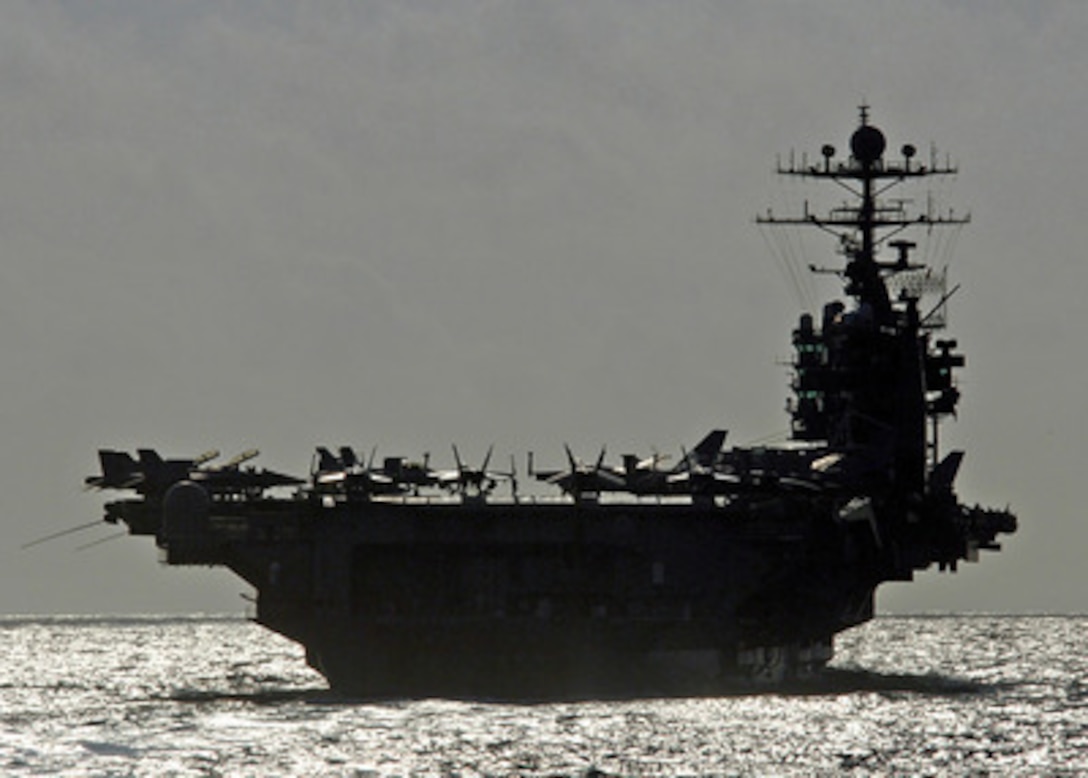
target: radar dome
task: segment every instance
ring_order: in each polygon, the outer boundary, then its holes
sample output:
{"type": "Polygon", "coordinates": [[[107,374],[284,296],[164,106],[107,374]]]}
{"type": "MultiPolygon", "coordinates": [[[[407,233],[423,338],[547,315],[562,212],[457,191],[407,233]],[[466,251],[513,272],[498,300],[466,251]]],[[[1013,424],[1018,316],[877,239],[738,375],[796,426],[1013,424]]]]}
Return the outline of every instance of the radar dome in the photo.
{"type": "Polygon", "coordinates": [[[870,164],[880,159],[886,147],[885,137],[881,131],[875,127],[868,125],[863,125],[856,130],[850,140],[851,151],[855,159],[862,164],[870,164]]]}

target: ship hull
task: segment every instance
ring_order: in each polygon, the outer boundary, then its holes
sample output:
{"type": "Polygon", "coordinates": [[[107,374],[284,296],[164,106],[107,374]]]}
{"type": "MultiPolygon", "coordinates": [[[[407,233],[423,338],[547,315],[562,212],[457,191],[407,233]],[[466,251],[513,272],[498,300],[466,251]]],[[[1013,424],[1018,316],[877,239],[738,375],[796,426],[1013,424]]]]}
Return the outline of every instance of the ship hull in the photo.
{"type": "Polygon", "coordinates": [[[632,630],[595,630],[599,635],[565,625],[551,625],[550,629],[512,624],[497,635],[493,624],[437,628],[432,624],[413,628],[361,629],[357,625],[330,623],[318,628],[318,636],[307,643],[307,663],[327,678],[331,688],[352,698],[379,698],[434,696],[482,699],[572,699],[597,696],[664,696],[714,693],[734,688],[808,679],[818,674],[832,655],[832,637],[780,645],[742,648],[740,644],[703,640],[684,648],[659,648],[655,635],[635,635],[629,642],[619,643],[617,637],[632,630]],[[750,657],[747,665],[737,661],[744,656],[750,657]]]}
{"type": "Polygon", "coordinates": [[[563,502],[481,503],[269,501],[264,510],[228,502],[213,505],[205,522],[167,515],[159,541],[170,564],[226,564],[257,588],[257,622],[305,645],[309,662],[339,692],[354,696],[446,695],[488,697],[695,692],[743,678],[773,682],[810,675],[830,659],[832,635],[872,617],[872,594],[884,562],[869,526],[840,520],[830,500],[778,496],[729,502],[595,504],[563,502]]]}

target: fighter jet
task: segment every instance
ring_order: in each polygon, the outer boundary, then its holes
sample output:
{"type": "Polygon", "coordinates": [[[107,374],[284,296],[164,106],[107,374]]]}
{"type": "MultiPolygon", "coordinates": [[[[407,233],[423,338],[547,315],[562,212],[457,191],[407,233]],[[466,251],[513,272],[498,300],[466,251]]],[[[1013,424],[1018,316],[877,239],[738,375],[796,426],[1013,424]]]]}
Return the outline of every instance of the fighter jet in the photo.
{"type": "Polygon", "coordinates": [[[248,449],[220,465],[196,468],[190,472],[189,479],[200,484],[213,493],[240,493],[255,494],[271,488],[302,485],[303,480],[289,475],[252,467],[241,468],[242,464],[256,458],[259,454],[258,449],[248,449]]]}
{"type": "Polygon", "coordinates": [[[535,470],[530,472],[538,479],[558,486],[566,493],[579,500],[606,492],[625,492],[642,496],[665,495],[685,492],[679,485],[695,469],[713,470],[716,466],[727,432],[716,429],[707,434],[690,453],[685,451],[683,459],[674,468],[664,469],[660,467],[663,457],[656,455],[649,458],[641,458],[632,454],[624,455],[622,467],[607,464],[603,447],[595,463],[591,465],[576,458],[569,447],[565,447],[569,465],[568,470],[535,470]]]}
{"type": "Polygon", "coordinates": [[[396,483],[411,489],[417,494],[420,488],[440,485],[440,474],[429,467],[430,455],[428,451],[423,457],[422,461],[409,459],[402,456],[388,456],[383,458],[382,467],[378,469],[372,469],[372,473],[384,475],[396,483]]]}
{"type": "Polygon", "coordinates": [[[365,498],[375,495],[392,495],[404,493],[405,487],[386,474],[374,470],[363,463],[350,446],[340,446],[339,455],[333,454],[324,446],[316,448],[315,461],[312,471],[312,478],[315,489],[320,492],[342,493],[351,498],[365,498]]]}
{"type": "Polygon", "coordinates": [[[489,447],[479,468],[472,467],[463,460],[456,445],[452,448],[457,469],[437,472],[437,483],[453,493],[457,493],[464,497],[482,497],[491,493],[500,481],[516,477],[511,473],[490,470],[489,465],[492,457],[494,446],[489,447]]]}
{"type": "Polygon", "coordinates": [[[531,474],[539,480],[558,486],[562,491],[571,496],[577,501],[595,496],[603,492],[621,492],[630,491],[623,470],[605,464],[604,460],[606,451],[603,447],[595,463],[589,464],[575,457],[569,446],[564,445],[569,465],[569,470],[555,470],[533,471],[530,464],[531,474]]]}
{"type": "Polygon", "coordinates": [[[161,492],[176,482],[187,479],[194,470],[219,456],[218,450],[211,450],[193,459],[163,460],[153,449],[137,449],[138,462],[127,452],[105,449],[98,451],[102,472],[101,476],[88,476],[85,480],[85,487],[100,489],[133,489],[142,494],[161,492]]]}
{"type": "Polygon", "coordinates": [[[211,494],[238,493],[255,494],[274,487],[298,485],[304,482],[294,477],[280,473],[252,468],[240,469],[241,464],[257,456],[259,452],[254,449],[245,452],[220,465],[206,466],[220,454],[214,449],[191,459],[164,459],[153,449],[137,449],[137,460],[126,452],[105,449],[98,452],[103,475],[86,477],[85,484],[88,488],[107,489],[132,489],[143,495],[162,494],[174,484],[186,480],[201,483],[211,494]]]}

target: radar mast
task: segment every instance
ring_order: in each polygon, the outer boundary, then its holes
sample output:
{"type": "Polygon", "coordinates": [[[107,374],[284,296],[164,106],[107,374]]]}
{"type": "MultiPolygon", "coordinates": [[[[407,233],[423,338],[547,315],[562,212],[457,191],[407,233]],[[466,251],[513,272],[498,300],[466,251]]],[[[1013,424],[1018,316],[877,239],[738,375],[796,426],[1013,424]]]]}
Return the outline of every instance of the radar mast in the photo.
{"type": "Polygon", "coordinates": [[[962,355],[952,353],[956,341],[937,341],[937,352],[930,351],[928,331],[944,324],[939,314],[948,298],[944,288],[944,274],[912,260],[913,241],[894,237],[912,227],[936,228],[967,224],[971,215],[908,211],[908,200],[887,197],[889,191],[909,180],[956,174],[957,168],[932,156],[929,164],[918,164],[916,146],[903,144],[898,160],[886,158],[887,143],[884,133],[869,121],[869,106],[861,105],[859,124],[849,139],[849,156],[842,160],[831,143],[821,146],[822,163],[810,164],[804,156],[799,165],[792,153],[788,165],[778,164],[777,172],[784,176],[830,180],[851,193],[851,200],[822,215],[811,212],[806,204],[802,215],[778,217],[771,212],[756,218],[758,224],[811,226],[837,236],[846,266],[813,271],[835,273],[844,279],[844,293],[856,300],[856,310],[847,313],[838,302],[825,307],[822,331],[814,329],[811,316],[804,317],[793,339],[798,350],[794,388],[797,398],[791,405],[794,439],[826,440],[832,448],[845,451],[885,449],[895,469],[894,479],[920,492],[928,470],[938,464],[938,421],[954,411],[960,394],[953,385],[951,370],[964,364],[962,355]],[[920,315],[919,302],[924,292],[938,292],[939,299],[932,311],[920,315]],[[858,391],[854,384],[863,369],[870,380],[865,391],[858,391]],[[896,252],[890,260],[879,256],[884,246],[896,252]],[[924,427],[927,417],[932,422],[928,436],[924,427]]]}

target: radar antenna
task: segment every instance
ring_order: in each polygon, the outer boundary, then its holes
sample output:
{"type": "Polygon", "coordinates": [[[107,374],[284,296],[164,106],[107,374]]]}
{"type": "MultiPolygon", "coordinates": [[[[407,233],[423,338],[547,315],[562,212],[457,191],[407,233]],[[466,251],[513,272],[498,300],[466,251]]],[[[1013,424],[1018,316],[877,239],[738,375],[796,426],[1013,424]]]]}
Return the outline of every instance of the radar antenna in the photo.
{"type": "Polygon", "coordinates": [[[909,253],[917,244],[906,240],[888,241],[891,237],[913,226],[938,227],[970,223],[970,214],[959,216],[950,211],[940,214],[929,212],[914,214],[908,213],[906,200],[884,198],[886,193],[906,180],[957,173],[957,167],[933,161],[929,166],[915,163],[916,146],[904,143],[899,160],[885,160],[886,139],[882,131],[869,123],[869,105],[859,106],[860,124],[850,138],[850,157],[837,160],[835,146],[826,143],[821,150],[822,164],[797,163],[792,153],[788,165],[779,164],[776,173],[786,176],[832,180],[854,195],[855,202],[832,209],[826,216],[820,216],[806,208],[801,215],[778,217],[771,212],[755,218],[758,224],[813,226],[837,236],[847,259],[845,268],[829,271],[842,274],[846,281],[846,293],[862,303],[869,303],[880,318],[885,319],[893,314],[887,281],[890,276],[925,268],[909,261],[909,253]],[[883,243],[897,250],[895,261],[881,261],[876,254],[883,243]]]}
{"type": "Polygon", "coordinates": [[[849,139],[849,155],[843,160],[831,143],[821,146],[822,162],[814,164],[791,153],[788,164],[776,166],[780,175],[833,181],[851,194],[850,200],[820,216],[806,205],[800,215],[779,217],[770,212],[755,219],[758,224],[816,227],[835,236],[846,264],[840,268],[810,268],[815,272],[830,272],[843,277],[845,293],[856,300],[856,309],[847,312],[840,302],[825,307],[822,328],[806,313],[793,339],[797,352],[794,388],[796,398],[790,404],[794,439],[826,441],[832,448],[844,451],[868,448],[876,461],[887,461],[897,480],[911,490],[924,488],[927,470],[938,466],[938,422],[954,412],[960,395],[952,380],[952,370],[965,364],[962,356],[953,352],[955,341],[941,340],[931,349],[928,331],[944,326],[943,308],[951,294],[946,291],[945,273],[911,260],[916,243],[898,235],[912,227],[937,228],[969,223],[971,214],[937,213],[930,207],[920,214],[909,211],[909,199],[889,197],[888,192],[909,180],[956,174],[957,170],[950,162],[940,163],[934,154],[928,165],[916,162],[917,147],[904,143],[898,159],[888,159],[886,135],[870,122],[869,105],[859,106],[859,124],[849,139]],[[922,317],[918,304],[926,293],[936,296],[937,304],[922,317]],[[859,393],[854,385],[858,371],[866,371],[869,391],[859,393]],[[886,260],[879,253],[885,246],[895,254],[886,260]],[[895,365],[901,376],[892,381],[890,365],[895,365]]]}

